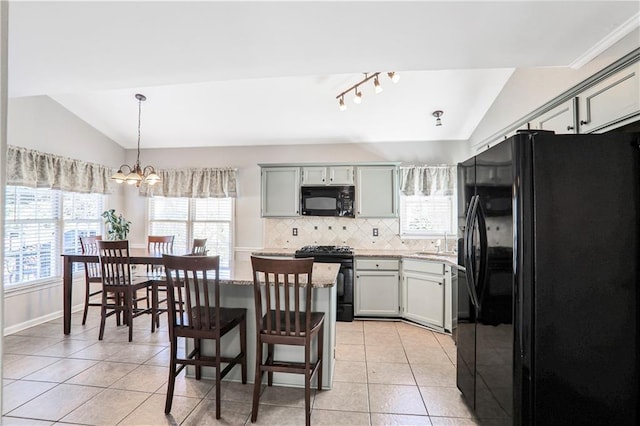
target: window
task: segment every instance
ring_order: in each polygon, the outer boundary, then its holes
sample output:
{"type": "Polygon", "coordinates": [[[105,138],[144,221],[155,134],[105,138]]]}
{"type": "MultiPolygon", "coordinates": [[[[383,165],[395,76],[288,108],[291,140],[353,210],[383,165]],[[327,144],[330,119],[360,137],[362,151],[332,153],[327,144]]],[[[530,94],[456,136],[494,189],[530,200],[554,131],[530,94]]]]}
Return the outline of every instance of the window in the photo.
{"type": "MultiPolygon", "coordinates": [[[[27,283],[61,276],[61,253],[70,253],[80,251],[78,236],[83,235],[97,235],[101,233],[102,227],[101,213],[103,209],[103,196],[99,194],[81,194],[43,188],[31,188],[19,186],[7,186],[5,202],[5,225],[4,248],[5,252],[3,270],[5,286],[27,283]]],[[[82,264],[75,264],[75,270],[82,269],[82,264]]]]}
{"type": "Polygon", "coordinates": [[[455,197],[452,195],[448,196],[402,195],[400,198],[400,212],[401,236],[442,236],[444,232],[451,234],[455,234],[456,226],[455,197]]]}
{"type": "Polygon", "coordinates": [[[149,199],[149,235],[174,235],[174,253],[189,253],[194,238],[207,238],[207,248],[210,254],[216,254],[220,256],[220,269],[229,269],[232,257],[233,243],[232,238],[234,198],[174,198],[154,197],[149,199]]]}

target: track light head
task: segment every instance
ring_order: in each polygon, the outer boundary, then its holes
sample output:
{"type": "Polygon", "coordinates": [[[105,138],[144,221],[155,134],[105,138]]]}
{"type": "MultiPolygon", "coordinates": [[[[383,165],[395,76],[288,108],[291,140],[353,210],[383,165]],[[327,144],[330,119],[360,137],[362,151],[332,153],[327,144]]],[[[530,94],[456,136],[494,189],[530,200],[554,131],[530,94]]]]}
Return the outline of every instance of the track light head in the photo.
{"type": "Polygon", "coordinates": [[[339,110],[342,111],[346,110],[346,106],[344,102],[344,96],[341,96],[339,100],[339,110]]]}
{"type": "Polygon", "coordinates": [[[378,75],[375,76],[374,83],[375,93],[377,94],[382,92],[383,90],[379,80],[378,75]]]}
{"type": "Polygon", "coordinates": [[[389,78],[390,78],[393,83],[397,83],[399,80],[400,79],[400,75],[395,72],[388,72],[387,74],[389,78]]]}
{"type": "Polygon", "coordinates": [[[358,89],[357,85],[355,89],[354,103],[359,104],[362,102],[362,92],[358,90],[358,89]]]}

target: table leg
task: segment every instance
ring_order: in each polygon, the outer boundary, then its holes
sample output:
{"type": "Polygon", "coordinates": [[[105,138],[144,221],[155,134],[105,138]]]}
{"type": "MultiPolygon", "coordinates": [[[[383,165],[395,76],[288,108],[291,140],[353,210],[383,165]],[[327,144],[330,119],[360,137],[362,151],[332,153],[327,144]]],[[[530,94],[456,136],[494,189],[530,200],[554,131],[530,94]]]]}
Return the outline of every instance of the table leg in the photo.
{"type": "Polygon", "coordinates": [[[63,330],[65,335],[69,335],[71,331],[71,317],[72,295],[72,267],[73,263],[69,257],[64,256],[63,265],[63,330]]]}

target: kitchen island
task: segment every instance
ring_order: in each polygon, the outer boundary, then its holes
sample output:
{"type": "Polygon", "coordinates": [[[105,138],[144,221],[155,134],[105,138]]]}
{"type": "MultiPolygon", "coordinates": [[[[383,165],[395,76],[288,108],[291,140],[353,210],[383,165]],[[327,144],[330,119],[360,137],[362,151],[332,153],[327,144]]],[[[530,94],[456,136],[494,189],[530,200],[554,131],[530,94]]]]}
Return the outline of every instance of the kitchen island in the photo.
{"type": "MultiPolygon", "coordinates": [[[[220,290],[221,304],[225,307],[247,309],[247,378],[250,383],[255,376],[256,330],[255,310],[253,288],[253,274],[250,261],[238,261],[233,263],[231,269],[220,269],[220,290]]],[[[331,389],[333,381],[336,326],[336,289],[335,282],[340,265],[329,263],[314,263],[312,278],[313,293],[312,304],[312,311],[325,312],[323,363],[323,389],[331,389]]],[[[276,357],[283,360],[304,361],[304,352],[302,347],[275,346],[276,357]]],[[[274,373],[274,385],[297,387],[304,387],[304,376],[295,374],[274,373]]],[[[236,352],[239,347],[239,333],[237,329],[222,338],[222,348],[223,355],[227,354],[226,347],[229,354],[236,352]]],[[[235,367],[224,379],[241,382],[240,367],[235,367]]],[[[203,341],[203,351],[208,354],[215,354],[213,342],[209,341],[203,341]]],[[[210,378],[216,377],[213,368],[203,367],[203,376],[210,378]]],[[[192,343],[189,339],[187,343],[187,351],[192,349],[192,343]]],[[[187,375],[193,375],[193,367],[187,369],[187,375]]],[[[311,353],[316,353],[313,347],[311,353]]]]}

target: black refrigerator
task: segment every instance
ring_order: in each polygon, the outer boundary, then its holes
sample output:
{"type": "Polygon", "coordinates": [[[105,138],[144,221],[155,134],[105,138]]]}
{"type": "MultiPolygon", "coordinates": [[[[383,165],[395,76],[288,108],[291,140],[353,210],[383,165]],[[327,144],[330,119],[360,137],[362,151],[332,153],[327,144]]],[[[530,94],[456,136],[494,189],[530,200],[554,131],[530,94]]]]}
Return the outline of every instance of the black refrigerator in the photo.
{"type": "Polygon", "coordinates": [[[455,335],[457,347],[457,384],[465,401],[474,411],[481,424],[533,425],[636,425],[639,421],[639,347],[640,181],[640,133],[611,133],[596,135],[558,135],[541,132],[522,132],[458,165],[459,263],[464,269],[458,274],[458,323],[455,335]]]}

